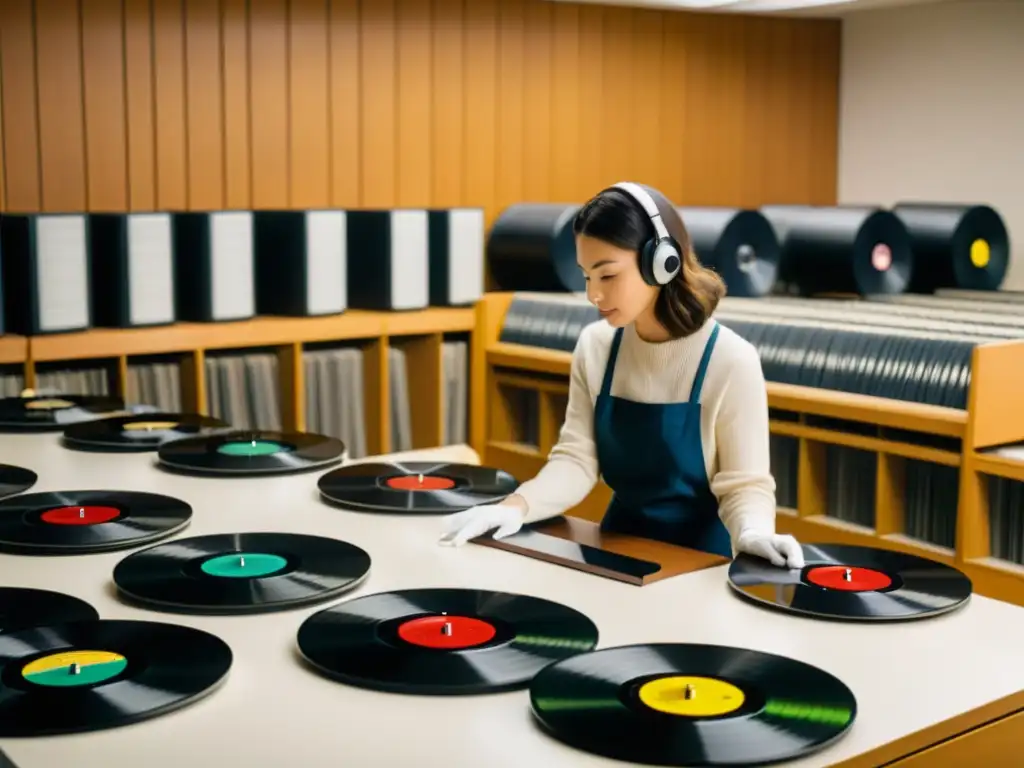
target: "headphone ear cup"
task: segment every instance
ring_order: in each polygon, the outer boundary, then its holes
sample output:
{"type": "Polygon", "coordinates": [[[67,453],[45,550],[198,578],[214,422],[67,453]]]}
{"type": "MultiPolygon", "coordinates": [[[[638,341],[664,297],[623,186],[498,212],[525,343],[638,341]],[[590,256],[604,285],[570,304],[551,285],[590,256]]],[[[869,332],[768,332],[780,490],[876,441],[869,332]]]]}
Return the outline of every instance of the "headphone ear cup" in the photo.
{"type": "Polygon", "coordinates": [[[655,266],[656,240],[647,240],[640,249],[639,260],[639,268],[643,279],[648,285],[657,286],[659,283],[655,275],[655,266]]]}
{"type": "Polygon", "coordinates": [[[652,285],[665,285],[673,280],[681,268],[681,260],[679,256],[679,251],[674,242],[669,240],[663,240],[653,245],[651,249],[651,255],[648,262],[652,285]]]}

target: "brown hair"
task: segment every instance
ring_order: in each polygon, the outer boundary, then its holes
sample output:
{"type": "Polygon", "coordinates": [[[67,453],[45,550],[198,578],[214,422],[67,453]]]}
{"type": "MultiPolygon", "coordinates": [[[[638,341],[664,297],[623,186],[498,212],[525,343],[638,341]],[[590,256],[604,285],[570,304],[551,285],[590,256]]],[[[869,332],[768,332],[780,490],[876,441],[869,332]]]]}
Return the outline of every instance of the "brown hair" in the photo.
{"type": "MultiPolygon", "coordinates": [[[[726,294],[726,286],[718,274],[700,264],[681,216],[673,204],[657,190],[644,186],[655,202],[667,229],[678,245],[682,256],[682,267],[674,279],[659,290],[655,306],[655,317],[673,338],[685,337],[699,330],[713,313],[722,297],[726,294]]],[[[640,204],[624,191],[612,188],[601,192],[581,207],[573,222],[574,235],[582,234],[637,253],[638,257],[643,244],[656,236],[652,223],[640,204]]]]}

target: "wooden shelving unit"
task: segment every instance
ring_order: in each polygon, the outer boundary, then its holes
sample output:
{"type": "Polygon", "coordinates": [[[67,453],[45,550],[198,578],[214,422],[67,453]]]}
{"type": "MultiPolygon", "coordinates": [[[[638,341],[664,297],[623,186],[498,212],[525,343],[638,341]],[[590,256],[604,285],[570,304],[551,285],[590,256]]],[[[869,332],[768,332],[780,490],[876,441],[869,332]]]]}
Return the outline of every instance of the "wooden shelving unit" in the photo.
{"type": "MultiPolygon", "coordinates": [[[[1024,377],[1024,341],[987,344],[974,350],[967,410],[953,409],[768,382],[772,434],[798,441],[796,508],[779,508],[778,529],[807,542],[849,543],[904,551],[953,564],[969,575],[978,593],[1024,606],[1024,566],[991,558],[988,495],[989,476],[1024,481],[1024,461],[990,454],[994,447],[1024,442],[1024,400],[1018,392],[1024,377]],[[955,548],[949,549],[908,537],[904,532],[903,483],[908,460],[956,467],[959,479],[955,548]],[[875,525],[871,528],[849,524],[828,515],[826,471],[829,445],[857,448],[876,455],[875,525]]],[[[499,342],[499,334],[512,294],[489,294],[479,303],[471,359],[471,444],[486,464],[507,470],[523,481],[539,471],[558,435],[566,404],[571,353],[499,342]],[[522,438],[522,424],[535,424],[529,445],[522,438]]],[[[602,483],[569,514],[598,521],[610,498],[610,490],[602,483]]]]}
{"type": "Polygon", "coordinates": [[[183,323],[149,328],[99,329],[31,337],[0,336],[0,364],[23,364],[26,387],[34,386],[37,366],[62,362],[97,361],[116,367],[117,393],[125,395],[129,362],[132,358],[162,355],[177,358],[181,367],[182,407],[188,411],[207,414],[207,396],[205,355],[211,351],[273,349],[277,355],[284,429],[304,430],[306,413],[303,352],[310,344],[356,343],[363,347],[367,448],[371,454],[387,453],[391,446],[388,347],[400,344],[408,356],[410,372],[415,374],[415,386],[410,387],[414,449],[441,445],[444,405],[442,344],[446,334],[471,334],[475,326],[474,308],[430,308],[422,310],[395,312],[348,311],[336,316],[303,318],[259,317],[244,321],[217,323],[183,323]]]}

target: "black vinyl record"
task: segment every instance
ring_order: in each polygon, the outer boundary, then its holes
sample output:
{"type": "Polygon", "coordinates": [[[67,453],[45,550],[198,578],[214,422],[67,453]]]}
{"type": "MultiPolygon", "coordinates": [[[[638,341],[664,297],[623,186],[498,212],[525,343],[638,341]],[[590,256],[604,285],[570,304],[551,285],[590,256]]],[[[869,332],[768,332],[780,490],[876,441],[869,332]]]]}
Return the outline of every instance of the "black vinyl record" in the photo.
{"type": "Polygon", "coordinates": [[[820,750],[846,734],[855,720],[858,705],[853,693],[841,680],[811,665],[777,655],[726,646],[668,643],[622,646],[578,655],[543,668],[529,685],[533,714],[551,736],[582,751],[637,764],[688,766],[763,765],[803,757],[820,750]]]}
{"type": "Polygon", "coordinates": [[[585,615],[566,606],[536,597],[484,590],[452,589],[412,589],[359,597],[321,611],[308,618],[299,629],[297,641],[302,656],[322,674],[346,684],[383,691],[432,695],[479,694],[525,688],[535,673],[549,663],[595,648],[598,638],[597,628],[585,615]]]}
{"type": "Polygon", "coordinates": [[[48,590],[16,587],[0,587],[0,634],[15,632],[36,627],[99,619],[99,614],[93,606],[78,598],[65,594],[48,590]]]}
{"type": "Polygon", "coordinates": [[[33,471],[19,466],[0,464],[0,498],[21,493],[34,485],[38,480],[38,475],[33,471]]]}
{"type": "Polygon", "coordinates": [[[260,430],[233,430],[210,435],[186,438],[161,444],[157,450],[159,461],[171,469],[192,473],[223,475],[279,474],[306,471],[331,465],[343,460],[345,447],[341,440],[313,433],[260,430]]]}
{"type": "Polygon", "coordinates": [[[0,398],[0,430],[60,430],[71,424],[112,416],[123,412],[125,407],[123,399],[113,396],[61,395],[46,395],[0,398]]]}
{"type": "Polygon", "coordinates": [[[105,552],[137,546],[165,538],[185,528],[191,520],[192,510],[189,504],[176,498],[153,493],[98,490],[78,490],[17,495],[0,501],[0,550],[23,554],[83,554],[105,552]]]}
{"type": "Polygon", "coordinates": [[[741,553],[730,566],[727,583],[740,595],[759,604],[798,614],[822,618],[867,621],[887,621],[926,618],[949,612],[966,604],[972,593],[972,581],[959,570],[926,558],[889,550],[848,545],[803,544],[805,567],[801,569],[778,568],[763,559],[741,553]]]}
{"type": "Polygon", "coordinates": [[[336,469],[319,478],[318,487],[324,499],[351,508],[383,512],[430,514],[447,514],[483,504],[497,503],[513,493],[518,486],[516,479],[504,470],[471,465],[430,462],[377,463],[355,463],[336,469]]]}
{"type": "Polygon", "coordinates": [[[34,737],[84,732],[123,726],[175,711],[212,692],[226,677],[234,660],[231,649],[224,641],[209,633],[189,627],[145,621],[100,620],[35,628],[0,636],[0,738],[34,737]]]}
{"type": "Polygon", "coordinates": [[[325,537],[271,532],[208,535],[175,540],[127,556],[116,565],[112,576],[116,586],[127,599],[155,609],[183,613],[210,614],[245,614],[290,609],[331,599],[358,586],[369,573],[372,558],[363,550],[347,542],[325,537]]]}
{"type": "Polygon", "coordinates": [[[67,447],[81,450],[104,451],[152,451],[167,441],[193,437],[229,427],[227,423],[215,418],[198,414],[163,412],[156,412],[104,418],[71,425],[64,430],[63,442],[67,447]]]}

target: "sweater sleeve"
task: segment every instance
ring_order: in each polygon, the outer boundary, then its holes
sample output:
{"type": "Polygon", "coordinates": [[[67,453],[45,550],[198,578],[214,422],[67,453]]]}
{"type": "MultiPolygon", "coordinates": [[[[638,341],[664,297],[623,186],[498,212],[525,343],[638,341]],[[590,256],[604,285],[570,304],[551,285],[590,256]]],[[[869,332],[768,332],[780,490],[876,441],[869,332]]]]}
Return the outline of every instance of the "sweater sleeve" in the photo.
{"type": "Polygon", "coordinates": [[[729,376],[715,423],[717,451],[717,470],[710,482],[711,488],[719,503],[719,515],[735,543],[742,532],[752,530],[768,533],[775,533],[776,500],[775,493],[776,487],[770,464],[769,422],[766,383],[758,354],[754,348],[744,345],[729,376]]]}
{"type": "Polygon", "coordinates": [[[598,482],[599,470],[593,430],[594,401],[588,381],[586,367],[587,346],[593,336],[584,329],[574,351],[571,365],[568,401],[564,420],[557,443],[552,449],[546,463],[535,477],[521,484],[515,492],[527,502],[525,522],[529,523],[561,515],[584,500],[598,482]]]}

